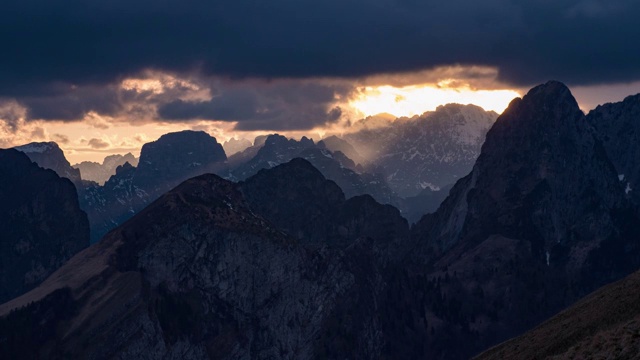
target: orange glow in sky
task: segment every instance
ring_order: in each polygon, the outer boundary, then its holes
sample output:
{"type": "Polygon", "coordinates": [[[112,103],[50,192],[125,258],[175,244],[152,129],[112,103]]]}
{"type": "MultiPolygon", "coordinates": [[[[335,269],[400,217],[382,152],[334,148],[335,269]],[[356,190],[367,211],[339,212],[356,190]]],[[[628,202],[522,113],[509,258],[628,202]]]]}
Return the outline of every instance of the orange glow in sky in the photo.
{"type": "Polygon", "coordinates": [[[522,96],[514,90],[473,90],[469,88],[453,88],[415,85],[398,88],[390,86],[368,87],[360,88],[360,94],[356,99],[351,101],[350,105],[366,116],[375,115],[381,113],[389,113],[399,117],[406,116],[420,115],[426,111],[434,110],[437,106],[449,103],[472,104],[478,105],[486,110],[491,110],[501,113],[508,105],[513,98],[522,96]]]}

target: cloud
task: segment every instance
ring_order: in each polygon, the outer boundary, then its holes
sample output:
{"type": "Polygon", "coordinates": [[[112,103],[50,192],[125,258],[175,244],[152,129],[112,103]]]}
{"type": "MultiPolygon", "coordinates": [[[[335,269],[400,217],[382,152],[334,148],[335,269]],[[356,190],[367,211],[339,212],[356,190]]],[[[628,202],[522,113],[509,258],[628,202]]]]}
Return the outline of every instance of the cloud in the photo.
{"type": "Polygon", "coordinates": [[[91,148],[96,149],[104,149],[108,147],[109,147],[110,144],[107,142],[103,140],[97,138],[93,138],[88,141],[88,144],[91,148]]]}
{"type": "MultiPolygon", "coordinates": [[[[184,1],[116,0],[107,2],[82,0],[60,1],[34,0],[30,1],[11,1],[4,5],[0,17],[3,52],[11,55],[0,58],[0,95],[15,97],[56,93],[66,86],[105,85],[150,69],[184,74],[196,71],[208,76],[276,78],[343,77],[365,77],[376,74],[410,72],[454,64],[491,66],[499,69],[501,80],[514,85],[530,85],[553,77],[574,85],[640,79],[640,48],[635,45],[640,36],[637,20],[640,3],[634,0],[607,1],[601,0],[542,1],[538,0],[436,1],[394,0],[314,0],[254,2],[249,0],[225,1],[184,1]]],[[[73,112],[60,107],[55,116],[72,116],[73,112]]]]}
{"type": "Polygon", "coordinates": [[[41,127],[36,127],[31,131],[30,135],[32,139],[36,139],[41,140],[45,138],[46,137],[45,130],[41,127]]]}
{"type": "Polygon", "coordinates": [[[277,81],[268,83],[256,82],[246,82],[235,84],[229,84],[227,88],[217,88],[218,92],[208,101],[185,101],[180,99],[161,105],[158,110],[159,119],[167,121],[210,120],[219,121],[230,121],[237,122],[235,129],[240,130],[305,130],[335,122],[339,120],[342,114],[339,104],[342,99],[348,98],[354,90],[353,86],[334,83],[291,81],[277,81]]]}
{"type": "Polygon", "coordinates": [[[51,138],[57,143],[60,144],[68,144],[69,142],[70,141],[68,136],[61,134],[56,134],[58,133],[54,134],[53,134],[51,138]]]}

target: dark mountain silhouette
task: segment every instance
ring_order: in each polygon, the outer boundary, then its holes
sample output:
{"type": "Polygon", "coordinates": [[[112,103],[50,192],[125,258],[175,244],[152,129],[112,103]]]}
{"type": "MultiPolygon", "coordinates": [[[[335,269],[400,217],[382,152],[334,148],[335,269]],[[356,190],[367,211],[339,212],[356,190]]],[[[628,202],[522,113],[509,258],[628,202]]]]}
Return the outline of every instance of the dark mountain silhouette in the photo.
{"type": "MultiPolygon", "coordinates": [[[[0,355],[13,358],[44,357],[49,358],[178,357],[183,359],[248,357],[253,358],[315,358],[328,356],[344,347],[347,352],[373,356],[378,352],[377,325],[374,319],[360,317],[377,312],[375,298],[383,285],[379,263],[375,261],[374,250],[394,234],[389,224],[398,224],[398,239],[406,239],[407,225],[394,208],[375,203],[369,196],[345,200],[339,188],[304,160],[295,160],[288,164],[266,170],[238,185],[213,175],[204,175],[188,180],[153,203],[95,245],[74,257],[37,289],[0,307],[0,355]],[[297,236],[307,225],[294,219],[284,233],[270,222],[283,222],[289,213],[282,212],[290,201],[311,204],[325,197],[320,207],[349,214],[350,218],[336,229],[345,241],[328,248],[315,231],[297,236]],[[286,197],[274,197],[264,190],[274,185],[274,191],[287,189],[286,197]],[[348,340],[338,332],[345,327],[357,329],[348,340]],[[353,308],[352,319],[343,318],[343,310],[353,308]],[[247,201],[242,193],[250,194],[252,201],[247,201]],[[264,207],[269,199],[277,203],[264,207]],[[253,202],[264,206],[254,209],[253,202]],[[310,193],[308,186],[318,189],[310,193]],[[41,319],[32,324],[33,317],[41,319]]],[[[306,214],[291,213],[299,219],[306,214]]],[[[312,210],[303,206],[307,216],[312,210]]]]}
{"type": "Polygon", "coordinates": [[[434,213],[447,197],[454,184],[451,184],[443,187],[437,191],[429,188],[426,188],[417,195],[405,198],[400,200],[400,209],[402,209],[403,216],[412,224],[417,222],[426,214],[434,213]]]}
{"type": "Polygon", "coordinates": [[[206,173],[226,173],[226,156],[220,144],[215,139],[204,132],[184,131],[164,135],[154,142],[145,144],[142,148],[138,167],[134,167],[127,163],[117,168],[116,173],[102,186],[95,185],[84,187],[80,193],[81,207],[87,211],[91,225],[91,239],[94,243],[110,230],[118,226],[164,193],[190,177],[206,173]]]}
{"type": "Polygon", "coordinates": [[[0,243],[0,303],[22,294],[38,285],[72,256],[89,245],[89,226],[86,214],[79,208],[76,190],[73,184],[67,179],[61,178],[53,171],[43,169],[29,159],[25,154],[12,149],[0,150],[0,243]]]}
{"type": "Polygon", "coordinates": [[[437,292],[446,298],[427,299],[423,306],[429,309],[433,332],[430,355],[450,358],[465,358],[482,349],[526,330],[605,283],[618,279],[640,267],[640,237],[634,226],[638,219],[624,196],[624,190],[609,159],[568,89],[562,83],[550,82],[532,89],[523,99],[514,100],[492,127],[472,172],[455,184],[449,196],[435,214],[425,216],[413,230],[417,248],[412,252],[417,263],[431,262],[432,271],[425,278],[437,284],[437,292]]]}
{"type": "Polygon", "coordinates": [[[104,158],[103,162],[101,163],[86,161],[73,165],[73,168],[80,170],[80,172],[82,179],[92,181],[102,185],[112,176],[115,175],[117,167],[123,165],[128,162],[130,164],[134,166],[138,165],[138,160],[131,152],[124,155],[110,155],[104,158]]]}
{"type": "Polygon", "coordinates": [[[318,146],[313,140],[304,137],[299,141],[275,134],[267,137],[263,145],[248,149],[243,156],[254,154],[250,159],[240,163],[231,169],[231,180],[242,180],[257,173],[261,169],[269,169],[298,157],[306,159],[312,164],[327,178],[336,182],[344,192],[347,197],[369,194],[379,202],[389,204],[398,205],[400,201],[380,175],[358,172],[358,168],[352,160],[339,151],[331,152],[322,145],[318,146]]]}
{"type": "Polygon", "coordinates": [[[64,155],[63,151],[59,147],[57,143],[53,142],[35,142],[20,146],[14,148],[24,153],[34,162],[43,168],[53,170],[61,177],[67,178],[75,184],[79,184],[81,181],[80,171],[72,167],[64,155]]]}
{"type": "Polygon", "coordinates": [[[409,235],[406,221],[400,216],[399,211],[393,207],[380,205],[367,195],[346,199],[340,187],[332,181],[326,180],[322,173],[306,160],[297,158],[289,162],[278,166],[270,170],[263,170],[239,185],[252,209],[302,243],[309,244],[343,246],[352,243],[359,237],[365,236],[380,242],[397,242],[409,235]]]}
{"type": "Polygon", "coordinates": [[[476,359],[542,358],[565,359],[596,359],[600,358],[631,359],[637,358],[640,351],[640,304],[638,300],[640,292],[640,273],[636,272],[624,279],[599,289],[569,308],[556,315],[539,326],[523,335],[499,345],[479,355],[476,359]]]}
{"type": "MultiPolygon", "coordinates": [[[[237,184],[211,174],[188,179],[109,233],[99,243],[81,252],[34,290],[0,306],[0,357],[15,358],[291,358],[336,358],[465,359],[511,337],[521,334],[603,285],[640,269],[640,234],[638,212],[591,121],[579,109],[569,90],[562,83],[552,82],[532,88],[524,98],[514,100],[494,124],[470,173],[458,180],[436,212],[425,216],[410,229],[395,207],[380,204],[368,195],[348,197],[338,184],[349,177],[332,179],[324,173],[356,166],[341,152],[319,148],[309,138],[299,142],[275,136],[268,137],[250,161],[230,172],[248,176],[237,184]],[[307,159],[286,160],[294,152],[305,154],[307,159]]],[[[135,197],[142,193],[134,185],[139,169],[126,164],[107,183],[135,197]]]]}
{"type": "Polygon", "coordinates": [[[640,204],[640,191],[634,191],[640,184],[640,94],[633,96],[629,96],[621,102],[602,105],[593,110],[587,115],[587,119],[602,140],[604,147],[612,162],[618,171],[619,179],[623,184],[626,194],[636,204],[640,204]]]}

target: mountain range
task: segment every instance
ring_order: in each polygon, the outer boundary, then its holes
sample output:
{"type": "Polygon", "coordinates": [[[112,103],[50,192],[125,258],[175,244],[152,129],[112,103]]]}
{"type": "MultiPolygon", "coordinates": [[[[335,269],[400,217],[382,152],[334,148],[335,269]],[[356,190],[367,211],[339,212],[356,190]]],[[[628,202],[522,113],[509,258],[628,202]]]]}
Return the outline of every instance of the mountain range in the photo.
{"type": "MultiPolygon", "coordinates": [[[[523,98],[515,99],[497,119],[473,107],[451,105],[398,125],[412,141],[382,149],[374,162],[357,163],[347,156],[373,159],[357,138],[374,140],[375,129],[385,129],[386,118],[362,127],[364,132],[316,143],[310,139],[293,140],[274,135],[257,139],[252,146],[228,158],[217,141],[204,133],[171,133],[143,147],[138,168],[124,163],[103,186],[93,185],[80,190],[80,202],[88,211],[90,224],[101,224],[102,240],[77,254],[34,289],[0,306],[0,356],[10,358],[138,358],[225,359],[408,358],[465,359],[489,349],[481,358],[631,354],[633,341],[638,333],[634,322],[637,274],[577,301],[595,290],[640,269],[640,214],[634,188],[636,183],[635,160],[640,144],[635,137],[640,96],[598,107],[585,116],[566,85],[553,81],[532,88],[523,98]],[[418,124],[441,127],[443,113],[461,123],[479,125],[466,134],[454,129],[440,133],[438,145],[450,144],[449,153],[464,144],[458,154],[459,168],[446,168],[447,158],[435,156],[418,124]],[[449,194],[439,207],[411,225],[392,201],[411,201],[425,207],[419,199],[432,197],[436,186],[449,194]],[[420,158],[435,170],[410,173],[401,157],[420,158]],[[404,177],[431,184],[417,187],[396,181],[404,177]],[[455,176],[469,160],[468,173],[455,176]],[[377,190],[389,188],[388,200],[377,190]],[[389,178],[393,163],[398,175],[389,178]],[[517,335],[523,336],[490,348],[517,335]]],[[[40,169],[22,156],[25,166],[56,176],[50,171],[40,169]]]]}
{"type": "MultiPolygon", "coordinates": [[[[368,163],[362,164],[367,171],[378,172],[384,175],[392,190],[402,197],[415,196],[424,189],[438,190],[454,183],[469,172],[478,156],[486,134],[498,116],[497,113],[472,105],[450,104],[438,107],[435,111],[411,118],[399,118],[392,121],[384,121],[373,126],[357,124],[353,126],[360,130],[344,135],[344,139],[352,145],[361,157],[368,159],[368,163]]],[[[365,123],[376,119],[362,119],[365,123]]]]}
{"type": "Polygon", "coordinates": [[[116,168],[127,163],[133,166],[137,166],[139,159],[130,153],[123,155],[110,155],[104,158],[102,163],[87,161],[85,161],[71,166],[74,168],[80,170],[81,179],[86,180],[93,181],[101,185],[105,183],[112,176],[116,174],[116,168]]]}

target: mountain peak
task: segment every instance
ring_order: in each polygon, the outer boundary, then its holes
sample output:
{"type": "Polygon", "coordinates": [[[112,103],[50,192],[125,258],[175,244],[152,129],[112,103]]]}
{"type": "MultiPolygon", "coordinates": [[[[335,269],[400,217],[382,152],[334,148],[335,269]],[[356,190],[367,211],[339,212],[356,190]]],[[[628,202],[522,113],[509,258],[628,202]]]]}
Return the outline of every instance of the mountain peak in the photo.
{"type": "Polygon", "coordinates": [[[24,153],[34,162],[44,168],[54,170],[59,176],[68,178],[75,183],[79,183],[81,180],[80,171],[71,167],[62,150],[56,142],[34,142],[24,145],[15,147],[15,149],[24,153]]]}
{"type": "Polygon", "coordinates": [[[564,84],[558,81],[548,81],[547,83],[539,85],[533,88],[524,96],[523,100],[535,102],[537,104],[543,103],[550,106],[561,104],[570,104],[573,108],[579,109],[579,107],[569,88],[564,84]]]}

